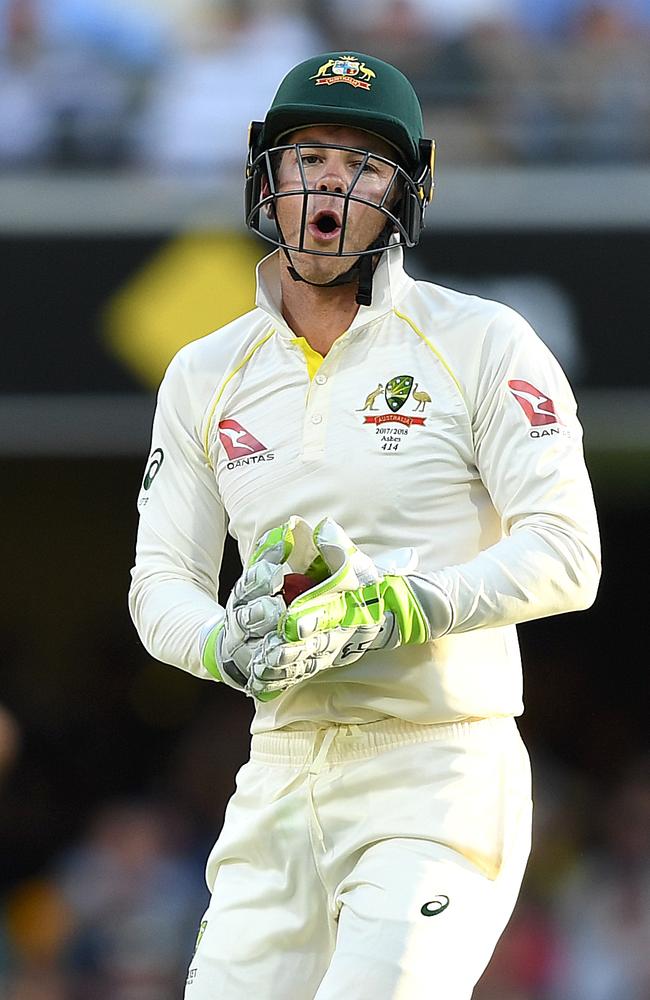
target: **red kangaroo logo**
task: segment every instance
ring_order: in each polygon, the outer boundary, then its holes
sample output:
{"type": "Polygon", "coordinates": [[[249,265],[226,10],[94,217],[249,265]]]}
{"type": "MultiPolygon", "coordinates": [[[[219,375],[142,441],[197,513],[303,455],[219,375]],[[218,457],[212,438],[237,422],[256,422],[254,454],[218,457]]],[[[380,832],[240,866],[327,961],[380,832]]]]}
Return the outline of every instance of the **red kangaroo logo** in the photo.
{"type": "Polygon", "coordinates": [[[259,452],[267,450],[265,446],[237,421],[233,419],[221,420],[218,426],[219,438],[227,453],[229,460],[246,457],[259,452]]]}
{"type": "Polygon", "coordinates": [[[562,424],[555,411],[554,404],[549,397],[527,381],[515,379],[508,382],[509,387],[513,395],[521,406],[532,426],[538,426],[556,423],[562,424]]]}

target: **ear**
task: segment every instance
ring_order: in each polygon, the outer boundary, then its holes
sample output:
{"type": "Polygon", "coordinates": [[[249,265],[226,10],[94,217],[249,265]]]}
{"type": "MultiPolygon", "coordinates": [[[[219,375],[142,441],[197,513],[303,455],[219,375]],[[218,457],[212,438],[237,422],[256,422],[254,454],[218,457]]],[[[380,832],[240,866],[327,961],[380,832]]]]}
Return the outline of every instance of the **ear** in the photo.
{"type": "MultiPolygon", "coordinates": [[[[261,199],[267,198],[270,194],[270,187],[267,176],[263,176],[261,183],[261,199]]],[[[264,207],[264,211],[268,219],[275,219],[275,204],[270,200],[264,207]]]]}

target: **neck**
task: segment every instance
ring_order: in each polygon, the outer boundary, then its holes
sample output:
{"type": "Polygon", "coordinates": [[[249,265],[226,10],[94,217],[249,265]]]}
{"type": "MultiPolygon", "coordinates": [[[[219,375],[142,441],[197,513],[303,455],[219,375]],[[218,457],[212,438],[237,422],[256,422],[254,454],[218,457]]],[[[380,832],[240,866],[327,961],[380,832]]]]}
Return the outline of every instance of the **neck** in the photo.
{"type": "Polygon", "coordinates": [[[284,255],[281,259],[281,269],[280,276],[282,299],[282,313],[287,323],[296,336],[304,337],[314,350],[325,356],[333,344],[349,327],[360,308],[356,301],[357,282],[330,287],[320,287],[303,282],[294,280],[288,272],[288,264],[284,255]]]}

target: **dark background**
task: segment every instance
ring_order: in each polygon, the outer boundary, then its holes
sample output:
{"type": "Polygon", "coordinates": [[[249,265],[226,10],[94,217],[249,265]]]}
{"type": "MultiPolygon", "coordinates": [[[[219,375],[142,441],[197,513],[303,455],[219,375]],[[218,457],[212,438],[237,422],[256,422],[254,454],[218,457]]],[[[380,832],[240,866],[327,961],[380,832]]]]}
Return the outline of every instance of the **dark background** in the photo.
{"type": "MultiPolygon", "coordinates": [[[[6,291],[0,309],[4,332],[0,373],[0,392],[78,392],[133,391],[139,384],[104,351],[98,333],[98,309],[169,239],[165,236],[110,236],[0,237],[0,271],[6,291]]],[[[552,280],[570,297],[585,345],[587,365],[582,381],[589,386],[628,387],[650,385],[650,352],[647,348],[648,285],[646,264],[650,258],[650,233],[643,230],[594,230],[585,228],[578,231],[492,230],[468,232],[429,231],[418,250],[411,251],[409,259],[443,274],[461,274],[469,281],[483,276],[540,275],[552,280]]]]}

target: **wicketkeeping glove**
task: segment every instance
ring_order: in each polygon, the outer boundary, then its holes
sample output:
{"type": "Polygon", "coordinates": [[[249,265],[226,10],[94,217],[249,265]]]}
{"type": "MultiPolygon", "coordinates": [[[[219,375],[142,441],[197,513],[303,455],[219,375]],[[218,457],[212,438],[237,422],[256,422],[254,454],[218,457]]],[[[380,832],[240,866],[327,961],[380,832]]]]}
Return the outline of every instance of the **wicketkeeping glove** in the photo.
{"type": "Polygon", "coordinates": [[[335,521],[326,517],[314,530],[313,536],[316,549],[330,572],[327,578],[293,600],[286,612],[281,615],[275,632],[270,631],[256,648],[249,665],[249,689],[254,696],[264,700],[327,668],[347,665],[358,659],[369,649],[391,649],[403,644],[424,643],[432,637],[429,622],[406,574],[414,570],[418,558],[413,549],[404,549],[387,553],[374,561],[359,549],[335,521]]]}
{"type": "Polygon", "coordinates": [[[228,598],[224,614],[204,627],[201,638],[201,662],[213,676],[230,686],[247,691],[251,659],[264,637],[276,630],[281,616],[288,608],[281,594],[285,573],[298,568],[317,581],[329,572],[323,563],[313,542],[311,529],[301,517],[293,516],[284,524],[265,533],[259,540],[247,565],[228,598]]]}

